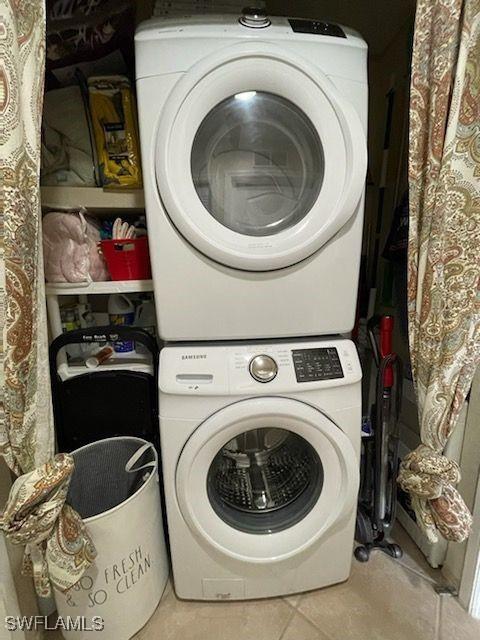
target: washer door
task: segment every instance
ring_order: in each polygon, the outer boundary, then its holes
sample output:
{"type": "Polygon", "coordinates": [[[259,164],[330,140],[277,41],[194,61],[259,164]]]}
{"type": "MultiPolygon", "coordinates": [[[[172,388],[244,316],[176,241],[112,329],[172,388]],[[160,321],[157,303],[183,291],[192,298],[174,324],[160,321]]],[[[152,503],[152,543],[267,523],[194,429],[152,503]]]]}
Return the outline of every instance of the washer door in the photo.
{"type": "Polygon", "coordinates": [[[234,558],[249,562],[264,563],[285,559],[306,549],[329,531],[338,522],[351,515],[357,497],[359,477],[359,463],[351,442],[340,428],[319,411],[311,406],[295,400],[275,397],[264,397],[237,402],[211,416],[191,435],[181,454],[176,471],[176,493],[181,512],[191,531],[205,543],[234,558]]]}
{"type": "Polygon", "coordinates": [[[308,257],[329,240],[353,215],[363,189],[366,170],[366,135],[354,109],[338,92],[328,78],[305,60],[265,43],[242,43],[218,52],[195,66],[181,78],[167,101],[160,118],[155,161],[159,194],[174,225],[195,248],[214,260],[234,268],[257,271],[274,270],[292,265],[308,257]]]}

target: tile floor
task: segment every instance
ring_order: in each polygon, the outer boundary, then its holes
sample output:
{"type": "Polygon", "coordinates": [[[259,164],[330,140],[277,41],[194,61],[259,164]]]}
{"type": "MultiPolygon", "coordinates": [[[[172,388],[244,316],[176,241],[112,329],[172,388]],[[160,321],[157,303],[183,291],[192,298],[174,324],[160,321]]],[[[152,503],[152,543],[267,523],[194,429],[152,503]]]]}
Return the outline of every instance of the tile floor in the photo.
{"type": "MultiPolygon", "coordinates": [[[[177,599],[172,588],[168,585],[161,602],[147,625],[135,636],[136,640],[480,640],[480,622],[470,618],[453,597],[446,595],[439,596],[434,589],[434,585],[443,583],[440,571],[431,569],[407,534],[398,526],[394,538],[404,548],[404,557],[398,562],[380,553],[373,554],[368,564],[361,564],[354,560],[350,579],[342,584],[297,596],[257,601],[221,603],[188,602],[177,599]]],[[[57,635],[51,634],[47,640],[57,640],[57,635]]]]}

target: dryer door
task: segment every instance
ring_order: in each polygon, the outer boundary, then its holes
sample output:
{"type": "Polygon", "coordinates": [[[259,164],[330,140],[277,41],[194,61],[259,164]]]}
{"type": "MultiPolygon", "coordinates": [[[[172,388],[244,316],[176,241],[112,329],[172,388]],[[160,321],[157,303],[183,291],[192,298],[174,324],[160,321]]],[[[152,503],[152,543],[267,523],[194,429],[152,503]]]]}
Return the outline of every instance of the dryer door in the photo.
{"type": "Polygon", "coordinates": [[[160,118],[155,161],[158,192],[172,223],[194,247],[215,261],[237,269],[258,271],[273,270],[292,265],[310,256],[338,232],[354,213],[363,189],[366,170],[366,135],[354,109],[339,93],[329,79],[307,61],[265,43],[242,43],[218,52],[195,66],[181,78],[167,101],[160,118]]]}
{"type": "Polygon", "coordinates": [[[181,512],[191,531],[208,546],[213,546],[227,555],[248,562],[265,563],[285,559],[306,549],[322,537],[327,536],[334,526],[352,515],[356,502],[359,478],[359,462],[351,442],[341,429],[314,407],[292,399],[273,397],[262,397],[237,402],[214,414],[197,429],[186,443],[179,460],[176,475],[176,493],[181,512]]]}

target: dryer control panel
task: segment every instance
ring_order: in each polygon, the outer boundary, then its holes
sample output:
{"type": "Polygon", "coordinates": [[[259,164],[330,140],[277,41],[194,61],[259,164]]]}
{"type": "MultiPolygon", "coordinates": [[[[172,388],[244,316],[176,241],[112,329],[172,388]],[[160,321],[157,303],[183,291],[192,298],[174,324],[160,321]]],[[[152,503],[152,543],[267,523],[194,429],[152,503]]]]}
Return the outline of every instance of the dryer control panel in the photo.
{"type": "Polygon", "coordinates": [[[287,341],[210,344],[191,344],[168,346],[161,351],[159,383],[161,392],[173,394],[222,395],[255,395],[284,393],[350,385],[360,381],[361,370],[355,346],[350,340],[325,338],[321,340],[299,340],[293,343],[287,341]]]}
{"type": "Polygon", "coordinates": [[[317,20],[299,19],[288,19],[291,27],[294,32],[299,33],[346,38],[346,35],[342,28],[338,25],[317,20]]]}

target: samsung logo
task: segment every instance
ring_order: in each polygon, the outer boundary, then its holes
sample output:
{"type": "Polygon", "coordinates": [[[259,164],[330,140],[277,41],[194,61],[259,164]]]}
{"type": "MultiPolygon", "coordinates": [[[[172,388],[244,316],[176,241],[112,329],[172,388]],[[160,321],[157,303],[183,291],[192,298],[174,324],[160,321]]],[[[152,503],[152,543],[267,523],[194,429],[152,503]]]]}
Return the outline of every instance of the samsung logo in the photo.
{"type": "Polygon", "coordinates": [[[182,360],[191,360],[202,359],[206,359],[207,355],[205,354],[189,354],[185,355],[182,355],[182,360]]]}

